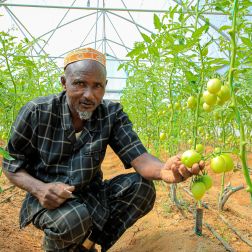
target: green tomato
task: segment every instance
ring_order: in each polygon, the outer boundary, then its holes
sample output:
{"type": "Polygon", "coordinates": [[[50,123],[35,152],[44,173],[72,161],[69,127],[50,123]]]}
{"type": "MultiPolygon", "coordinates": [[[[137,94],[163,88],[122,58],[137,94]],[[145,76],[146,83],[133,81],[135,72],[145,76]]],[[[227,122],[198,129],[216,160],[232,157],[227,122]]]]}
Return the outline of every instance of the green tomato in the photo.
{"type": "Polygon", "coordinates": [[[206,188],[206,190],[208,190],[212,187],[213,183],[213,182],[212,178],[208,175],[204,174],[206,175],[204,175],[201,177],[202,181],[204,184],[206,188]]]}
{"type": "Polygon", "coordinates": [[[206,103],[204,103],[203,106],[203,110],[207,112],[211,112],[213,109],[214,108],[206,103]]]}
{"type": "Polygon", "coordinates": [[[208,91],[204,91],[203,96],[205,103],[206,103],[211,106],[212,106],[216,103],[217,99],[217,95],[209,92],[208,91]]]}
{"type": "Polygon", "coordinates": [[[197,152],[194,150],[188,150],[184,152],[181,157],[181,160],[184,165],[190,168],[191,168],[194,163],[198,163],[201,159],[201,155],[197,152]]]}
{"type": "Polygon", "coordinates": [[[212,79],[210,79],[207,83],[207,90],[211,93],[216,94],[220,91],[222,84],[220,80],[216,78],[212,79]]]}
{"type": "Polygon", "coordinates": [[[191,109],[194,109],[195,108],[197,104],[197,100],[194,96],[190,96],[187,101],[187,107],[191,109]]]}
{"type": "Polygon", "coordinates": [[[193,184],[191,188],[191,191],[193,195],[194,199],[199,200],[203,197],[206,191],[206,187],[204,183],[202,182],[197,182],[193,183],[193,184]]]}
{"type": "Polygon", "coordinates": [[[159,138],[161,141],[165,140],[166,138],[166,134],[163,132],[161,132],[159,138]]]}
{"type": "Polygon", "coordinates": [[[180,103],[176,102],[174,106],[176,110],[180,110],[181,106],[180,103]]]}
{"type": "Polygon", "coordinates": [[[224,158],[220,156],[215,156],[217,157],[212,158],[210,162],[210,166],[212,170],[216,173],[220,173],[224,172],[226,168],[226,164],[224,158]]]}
{"type": "Polygon", "coordinates": [[[224,105],[225,101],[226,100],[223,100],[218,97],[217,96],[217,100],[216,104],[220,106],[224,105]]]}
{"type": "Polygon", "coordinates": [[[225,161],[226,165],[225,170],[225,172],[232,171],[234,168],[234,163],[232,158],[228,153],[224,153],[220,155],[225,161]]]}
{"type": "Polygon", "coordinates": [[[204,146],[201,144],[197,144],[196,146],[196,150],[198,153],[202,153],[204,150],[204,146]]]}
{"type": "Polygon", "coordinates": [[[229,87],[226,85],[222,85],[220,91],[217,93],[217,97],[218,96],[220,100],[224,101],[228,101],[230,99],[231,95],[231,93],[229,87]]]}
{"type": "Polygon", "coordinates": [[[189,145],[192,145],[193,141],[192,139],[189,139],[188,142],[189,145]]]}

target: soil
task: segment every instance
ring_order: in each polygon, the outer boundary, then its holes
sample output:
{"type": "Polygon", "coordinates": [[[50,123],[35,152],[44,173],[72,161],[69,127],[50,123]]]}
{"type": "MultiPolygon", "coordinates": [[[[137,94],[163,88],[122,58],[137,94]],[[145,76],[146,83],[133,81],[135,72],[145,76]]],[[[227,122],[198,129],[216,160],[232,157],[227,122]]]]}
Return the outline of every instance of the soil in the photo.
{"type": "MultiPolygon", "coordinates": [[[[203,209],[203,225],[202,236],[195,235],[195,223],[194,212],[196,207],[194,201],[186,191],[189,190],[190,183],[190,179],[177,185],[177,196],[181,203],[179,208],[171,202],[170,195],[170,186],[158,181],[155,182],[157,193],[157,197],[155,205],[152,211],[127,230],[119,240],[108,252],[124,252],[128,251],[135,252],[175,252],[179,251],[188,252],[220,252],[227,251],[252,252],[252,247],[247,244],[234,233],[222,220],[220,216],[223,216],[233,228],[252,243],[252,210],[250,196],[244,189],[237,192],[231,195],[224,207],[224,211],[219,213],[217,205],[218,192],[220,191],[221,175],[212,174],[207,166],[207,169],[214,180],[214,185],[203,198],[203,203],[209,207],[203,209]],[[230,246],[229,250],[225,248],[222,244],[207,227],[207,225],[213,228],[216,233],[230,246]]],[[[44,233],[30,225],[21,231],[18,224],[19,210],[25,194],[22,190],[12,186],[3,175],[0,178],[0,184],[2,188],[6,190],[0,194],[0,252],[41,252],[41,241],[44,233]]],[[[110,178],[124,172],[132,172],[133,170],[125,170],[122,164],[112,150],[108,149],[102,168],[104,172],[105,178],[110,178]]],[[[233,187],[245,184],[244,178],[240,170],[227,174],[225,181],[226,184],[231,183],[233,187]]],[[[250,165],[252,162],[252,158],[249,157],[250,165]]],[[[97,248],[100,251],[99,245],[97,248]]]]}

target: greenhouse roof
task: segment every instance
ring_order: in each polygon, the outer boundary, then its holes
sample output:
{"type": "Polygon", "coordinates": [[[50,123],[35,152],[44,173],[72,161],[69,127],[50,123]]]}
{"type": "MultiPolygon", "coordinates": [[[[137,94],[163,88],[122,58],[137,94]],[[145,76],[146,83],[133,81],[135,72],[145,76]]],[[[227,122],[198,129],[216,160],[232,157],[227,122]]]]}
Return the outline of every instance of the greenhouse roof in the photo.
{"type": "MultiPolygon", "coordinates": [[[[119,99],[121,91],[125,85],[127,76],[125,72],[117,69],[119,64],[130,59],[125,55],[133,49],[135,41],[144,41],[140,33],[150,34],[155,32],[153,21],[153,14],[162,15],[172,6],[180,4],[180,0],[169,1],[165,0],[156,1],[140,0],[102,0],[52,0],[25,0],[27,1],[19,0],[0,0],[0,10],[1,30],[7,31],[12,30],[11,33],[20,38],[26,37],[30,40],[37,39],[33,57],[43,54],[47,55],[61,68],[63,65],[63,59],[65,54],[74,49],[81,47],[90,47],[95,48],[105,53],[107,58],[108,84],[106,98],[119,99]]],[[[215,33],[221,33],[228,41],[229,39],[226,33],[218,30],[219,26],[229,22],[229,16],[216,11],[204,14],[210,21],[210,27],[208,34],[213,37],[215,33]]],[[[213,43],[212,48],[212,54],[220,51],[215,49],[217,45],[213,43]]],[[[207,20],[202,19],[198,22],[202,24],[207,20]]],[[[251,19],[251,13],[247,16],[251,19]]],[[[196,2],[192,0],[190,4],[196,2]]],[[[192,12],[192,22],[194,17],[192,12]]]]}

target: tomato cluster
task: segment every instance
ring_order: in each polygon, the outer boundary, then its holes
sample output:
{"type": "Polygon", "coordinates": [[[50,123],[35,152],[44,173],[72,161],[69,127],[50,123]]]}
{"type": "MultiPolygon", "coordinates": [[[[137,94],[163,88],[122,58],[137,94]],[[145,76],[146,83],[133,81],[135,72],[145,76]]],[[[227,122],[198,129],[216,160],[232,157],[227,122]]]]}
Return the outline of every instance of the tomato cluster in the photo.
{"type": "MultiPolygon", "coordinates": [[[[211,177],[204,172],[203,171],[203,175],[196,175],[194,179],[191,187],[191,191],[193,196],[195,200],[199,200],[204,196],[205,192],[211,188],[213,183],[211,177]]],[[[181,159],[182,163],[193,170],[193,164],[198,163],[202,158],[202,154],[204,150],[204,146],[201,144],[197,144],[195,150],[188,150],[186,151],[182,154],[181,159]]]]}
{"type": "Polygon", "coordinates": [[[234,163],[232,157],[227,153],[223,153],[219,155],[218,155],[211,159],[210,164],[211,169],[216,173],[220,173],[232,171],[234,167],[234,163]]]}
{"type": "MultiPolygon", "coordinates": [[[[207,83],[207,88],[208,89],[203,92],[202,97],[200,103],[202,106],[204,111],[209,112],[213,110],[214,105],[222,105],[227,101],[230,99],[231,95],[230,88],[226,85],[222,85],[222,81],[217,78],[212,78],[214,79],[210,79],[207,83]]],[[[191,109],[195,109],[197,104],[197,100],[195,96],[190,96],[187,101],[187,107],[191,109]]]]}
{"type": "Polygon", "coordinates": [[[205,192],[211,188],[213,183],[212,180],[212,179],[209,175],[205,174],[201,176],[198,176],[197,180],[196,180],[192,183],[191,190],[193,196],[195,200],[199,200],[204,196],[205,192]]]}
{"type": "Polygon", "coordinates": [[[219,105],[223,105],[225,102],[229,100],[231,96],[229,87],[226,85],[222,85],[222,82],[217,78],[212,78],[214,79],[210,79],[207,83],[207,90],[203,92],[203,102],[204,100],[203,106],[203,110],[207,112],[209,112],[213,110],[213,106],[216,104],[219,105]]]}

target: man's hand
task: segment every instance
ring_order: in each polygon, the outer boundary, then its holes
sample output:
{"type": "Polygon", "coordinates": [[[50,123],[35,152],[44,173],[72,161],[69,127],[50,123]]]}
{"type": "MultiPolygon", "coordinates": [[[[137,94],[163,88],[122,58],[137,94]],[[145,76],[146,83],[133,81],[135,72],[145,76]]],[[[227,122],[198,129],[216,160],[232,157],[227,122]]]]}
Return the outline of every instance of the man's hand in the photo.
{"type": "Polygon", "coordinates": [[[198,163],[193,164],[192,168],[188,168],[181,162],[180,157],[179,155],[178,155],[170,157],[165,164],[163,169],[161,171],[161,179],[166,182],[169,183],[178,183],[184,181],[193,175],[195,175],[199,174],[200,170],[204,170],[205,164],[202,160],[198,163]]]}
{"type": "Polygon", "coordinates": [[[34,197],[35,196],[37,197],[41,205],[45,208],[50,209],[54,209],[58,207],[68,199],[73,197],[72,193],[75,189],[75,187],[74,186],[70,186],[66,184],[62,183],[46,183],[39,187],[39,189],[34,197]]]}

